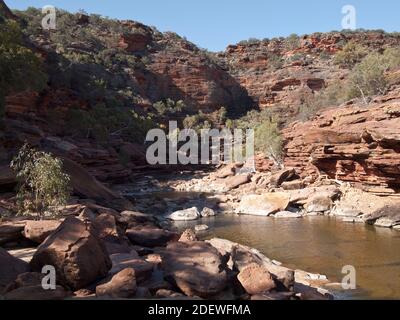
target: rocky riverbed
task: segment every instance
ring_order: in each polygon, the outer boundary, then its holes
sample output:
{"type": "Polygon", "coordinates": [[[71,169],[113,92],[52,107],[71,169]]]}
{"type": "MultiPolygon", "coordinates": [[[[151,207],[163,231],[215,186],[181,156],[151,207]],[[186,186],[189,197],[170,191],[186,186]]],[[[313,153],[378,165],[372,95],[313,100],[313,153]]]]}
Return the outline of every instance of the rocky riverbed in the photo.
{"type": "MultiPolygon", "coordinates": [[[[211,216],[223,212],[215,206],[221,203],[213,196],[200,194],[197,200],[173,203],[170,211],[182,204],[182,210],[177,212],[163,211],[162,203],[149,204],[147,200],[138,198],[134,206],[143,208],[143,213],[136,211],[121,211],[100,205],[90,199],[80,199],[65,208],[61,219],[37,221],[29,217],[17,217],[3,218],[0,224],[0,287],[3,299],[214,299],[218,300],[233,299],[263,299],[267,300],[284,299],[333,299],[332,295],[322,287],[330,282],[325,276],[287,268],[279,262],[267,257],[255,249],[223,239],[215,238],[205,241],[199,239],[195,231],[190,228],[179,233],[170,222],[174,219],[187,220],[187,216],[211,216]],[[57,285],[53,290],[43,290],[43,266],[55,266],[57,285]],[[156,208],[164,214],[150,214],[156,208]],[[200,203],[206,203],[208,207],[198,208],[200,203]]],[[[157,190],[151,177],[143,177],[147,183],[139,191],[145,196],[151,187],[157,190]]],[[[182,186],[182,181],[158,185],[159,190],[182,186]]],[[[7,197],[3,197],[2,206],[7,202],[7,197]]]]}
{"type": "MultiPolygon", "coordinates": [[[[133,185],[116,186],[112,192],[133,201],[132,210],[120,210],[115,205],[111,208],[89,199],[77,199],[63,210],[63,217],[56,220],[36,221],[28,217],[3,218],[0,225],[0,287],[3,299],[214,299],[218,300],[233,299],[243,300],[254,299],[272,300],[307,299],[334,299],[331,288],[340,288],[339,284],[330,283],[326,276],[286,267],[282,263],[264,255],[259,250],[221,238],[204,239],[201,235],[208,228],[206,219],[221,214],[232,214],[268,216],[278,219],[301,219],[308,216],[325,215],[336,216],[348,222],[360,222],[397,229],[400,224],[396,198],[380,198],[329,180],[322,180],[311,183],[298,179],[293,169],[286,169],[267,174],[250,173],[241,165],[227,165],[211,173],[200,172],[175,174],[159,177],[144,175],[133,185]],[[48,265],[55,267],[57,283],[55,290],[43,290],[42,285],[42,268],[48,265]],[[193,229],[184,229],[177,227],[177,223],[200,220],[193,229]]],[[[7,197],[2,198],[2,207],[7,203],[7,197]]]]}

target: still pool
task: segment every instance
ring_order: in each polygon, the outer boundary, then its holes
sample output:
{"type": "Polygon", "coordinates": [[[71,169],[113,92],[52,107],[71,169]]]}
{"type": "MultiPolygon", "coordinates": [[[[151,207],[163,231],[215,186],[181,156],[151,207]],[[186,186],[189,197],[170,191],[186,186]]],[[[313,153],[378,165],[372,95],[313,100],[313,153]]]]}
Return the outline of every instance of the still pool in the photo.
{"type": "Polygon", "coordinates": [[[400,231],[359,224],[348,224],[334,218],[324,217],[309,217],[298,219],[279,219],[264,217],[228,215],[220,215],[216,217],[203,219],[195,222],[185,222],[175,223],[176,227],[182,230],[187,227],[193,227],[197,224],[206,224],[210,227],[209,231],[202,233],[201,238],[220,237],[258,249],[267,256],[278,261],[289,267],[327,275],[332,282],[340,282],[344,276],[341,269],[348,264],[356,267],[357,290],[347,292],[344,297],[354,299],[400,299],[400,231]]]}

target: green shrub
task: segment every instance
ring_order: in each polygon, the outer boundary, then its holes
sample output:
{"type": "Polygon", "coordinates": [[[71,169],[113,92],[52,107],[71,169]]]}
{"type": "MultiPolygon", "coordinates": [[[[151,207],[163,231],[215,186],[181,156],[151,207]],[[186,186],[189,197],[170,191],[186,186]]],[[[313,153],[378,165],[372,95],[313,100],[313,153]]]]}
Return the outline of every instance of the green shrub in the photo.
{"type": "Polygon", "coordinates": [[[351,68],[356,64],[360,62],[368,53],[366,49],[362,46],[358,44],[353,42],[348,42],[343,48],[343,50],[336,54],[334,61],[335,63],[336,64],[342,67],[347,68],[351,68]]]}
{"type": "Polygon", "coordinates": [[[63,166],[61,160],[52,156],[51,154],[34,150],[26,144],[20,149],[18,154],[13,160],[10,167],[15,171],[20,182],[17,195],[17,201],[20,213],[25,214],[36,214],[38,219],[42,219],[49,215],[53,216],[59,214],[58,210],[60,206],[66,205],[71,193],[70,181],[70,177],[63,172],[63,166]]]}
{"type": "Polygon", "coordinates": [[[278,55],[272,53],[268,55],[268,64],[270,69],[274,71],[282,68],[283,66],[284,60],[278,55]]]}
{"type": "Polygon", "coordinates": [[[184,101],[180,100],[175,102],[175,101],[169,98],[167,98],[167,99],[163,101],[159,101],[153,104],[153,106],[156,110],[157,112],[160,116],[169,115],[181,112],[186,108],[184,101]]]}
{"type": "Polygon", "coordinates": [[[350,76],[350,81],[349,98],[362,97],[365,101],[367,96],[378,94],[385,94],[388,88],[389,84],[385,74],[390,69],[398,67],[400,62],[400,54],[399,50],[390,49],[381,54],[375,52],[368,55],[362,62],[355,66],[350,76]]]}
{"type": "Polygon", "coordinates": [[[264,121],[255,128],[255,150],[263,153],[266,155],[278,165],[282,163],[283,155],[283,141],[277,122],[272,120],[264,121]]]}
{"type": "Polygon", "coordinates": [[[300,37],[296,34],[291,34],[290,36],[286,38],[285,43],[285,48],[288,50],[292,50],[297,49],[300,45],[300,37]]]}
{"type": "Polygon", "coordinates": [[[14,21],[8,20],[0,24],[0,108],[0,121],[1,119],[1,115],[4,114],[4,97],[12,91],[22,91],[28,89],[36,90],[39,91],[43,89],[46,84],[46,75],[42,72],[39,58],[29,49],[23,45],[22,34],[18,24],[14,21]]]}
{"type": "Polygon", "coordinates": [[[218,119],[218,123],[223,124],[226,122],[227,118],[227,109],[225,107],[221,107],[218,111],[218,116],[217,114],[218,119]]]}
{"type": "Polygon", "coordinates": [[[148,130],[154,127],[152,119],[138,115],[131,109],[123,107],[110,107],[103,103],[99,103],[91,109],[87,111],[74,108],[70,109],[67,114],[65,129],[68,134],[81,137],[92,138],[99,142],[103,143],[108,142],[111,136],[119,136],[124,138],[129,141],[136,142],[142,142],[148,130]]]}

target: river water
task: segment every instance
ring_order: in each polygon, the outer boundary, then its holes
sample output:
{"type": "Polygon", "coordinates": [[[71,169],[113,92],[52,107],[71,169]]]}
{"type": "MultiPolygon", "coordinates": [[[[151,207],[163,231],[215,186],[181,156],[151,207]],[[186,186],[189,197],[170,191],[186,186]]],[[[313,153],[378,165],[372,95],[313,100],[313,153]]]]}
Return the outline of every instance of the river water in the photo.
{"type": "Polygon", "coordinates": [[[296,268],[315,273],[326,274],[331,282],[340,282],[345,275],[341,273],[343,267],[349,265],[354,266],[356,270],[357,289],[353,291],[347,291],[342,297],[349,299],[400,299],[400,231],[357,224],[348,224],[334,218],[324,217],[310,217],[298,219],[278,219],[266,217],[227,215],[220,215],[212,218],[207,218],[194,222],[184,222],[174,223],[178,229],[182,229],[199,224],[206,224],[210,227],[209,231],[202,233],[202,238],[220,237],[258,249],[269,258],[277,260],[291,268],[296,268]]]}
{"type": "MultiPolygon", "coordinates": [[[[350,299],[400,299],[400,231],[361,224],[345,223],[333,217],[307,217],[296,219],[278,219],[270,217],[251,216],[227,214],[221,214],[215,217],[205,218],[192,222],[173,222],[174,226],[181,231],[189,227],[193,228],[197,224],[205,224],[209,226],[209,230],[198,235],[203,239],[209,239],[215,237],[227,239],[259,250],[268,257],[279,261],[288,267],[326,275],[331,282],[341,282],[345,274],[341,273],[344,266],[354,266],[356,270],[356,279],[357,289],[339,293],[341,298],[350,299]]],[[[204,194],[169,191],[165,192],[148,192],[144,190],[131,191],[127,193],[134,195],[138,201],[142,196],[145,203],[155,203],[164,202],[165,207],[170,211],[184,209],[195,205],[199,207],[207,205],[207,198],[204,194]]],[[[150,208],[149,213],[160,212],[159,209],[150,208]]],[[[137,180],[136,188],[141,185],[137,180]]]]}

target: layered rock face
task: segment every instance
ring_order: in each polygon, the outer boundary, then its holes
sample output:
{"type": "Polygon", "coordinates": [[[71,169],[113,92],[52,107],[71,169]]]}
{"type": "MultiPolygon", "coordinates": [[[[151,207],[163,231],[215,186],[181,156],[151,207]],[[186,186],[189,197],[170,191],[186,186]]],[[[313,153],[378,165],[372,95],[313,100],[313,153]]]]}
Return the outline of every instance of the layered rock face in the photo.
{"type": "Polygon", "coordinates": [[[387,36],[379,32],[359,33],[348,34],[337,32],[307,35],[300,38],[295,43],[288,46],[284,39],[265,40],[247,44],[229,45],[225,52],[217,55],[229,69],[230,74],[237,80],[240,85],[246,89],[249,95],[260,108],[266,108],[274,106],[284,107],[289,114],[294,113],[293,107],[301,105],[308,97],[321,90],[330,83],[346,77],[348,72],[333,64],[334,54],[341,50],[343,44],[352,41],[368,48],[384,50],[386,48],[400,45],[400,38],[393,36],[387,36]]]}
{"type": "Polygon", "coordinates": [[[296,168],[299,174],[303,177],[320,174],[342,181],[360,184],[365,190],[379,194],[391,194],[400,190],[400,88],[387,95],[378,97],[368,106],[348,104],[336,109],[327,110],[310,121],[302,123],[294,123],[283,132],[287,142],[285,148],[286,154],[285,165],[296,168]]]}

